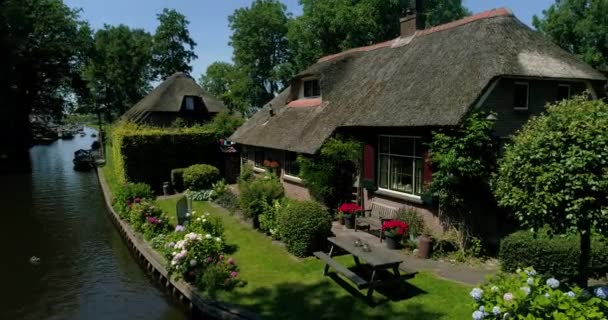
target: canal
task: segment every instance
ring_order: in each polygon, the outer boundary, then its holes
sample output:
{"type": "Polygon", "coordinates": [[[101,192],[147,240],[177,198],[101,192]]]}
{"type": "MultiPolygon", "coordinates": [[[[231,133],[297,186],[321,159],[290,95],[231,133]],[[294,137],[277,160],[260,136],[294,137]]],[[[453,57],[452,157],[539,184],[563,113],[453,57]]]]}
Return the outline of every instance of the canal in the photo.
{"type": "Polygon", "coordinates": [[[87,137],[76,136],[71,140],[60,140],[46,146],[36,146],[31,149],[32,174],[0,175],[0,256],[0,319],[187,319],[183,308],[149,278],[128,249],[108,216],[95,172],[75,172],[72,168],[73,152],[81,148],[88,149],[94,139],[89,135],[93,132],[87,129],[87,137]],[[40,257],[40,264],[34,265],[29,262],[32,256],[40,257]]]}

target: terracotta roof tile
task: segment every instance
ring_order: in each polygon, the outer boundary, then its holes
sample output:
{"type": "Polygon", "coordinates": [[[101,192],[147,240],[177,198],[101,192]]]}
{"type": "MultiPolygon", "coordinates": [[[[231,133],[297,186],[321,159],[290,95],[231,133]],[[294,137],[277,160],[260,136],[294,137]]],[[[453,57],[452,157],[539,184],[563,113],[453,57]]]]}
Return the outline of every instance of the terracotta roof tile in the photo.
{"type": "Polygon", "coordinates": [[[289,102],[288,105],[290,107],[315,107],[321,105],[321,98],[303,98],[305,99],[300,99],[289,102]]]}

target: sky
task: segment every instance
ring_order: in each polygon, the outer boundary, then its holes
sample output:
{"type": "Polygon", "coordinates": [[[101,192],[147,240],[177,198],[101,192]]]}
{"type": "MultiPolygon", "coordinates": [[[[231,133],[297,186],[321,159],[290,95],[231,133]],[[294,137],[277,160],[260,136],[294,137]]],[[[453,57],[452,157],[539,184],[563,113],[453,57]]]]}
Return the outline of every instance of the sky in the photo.
{"type": "MultiPolygon", "coordinates": [[[[189,30],[192,38],[197,44],[195,51],[198,57],[193,63],[192,76],[197,79],[204,73],[208,65],[216,61],[231,62],[232,50],[228,43],[231,32],[228,26],[228,18],[236,9],[250,5],[253,0],[63,0],[69,7],[82,9],[81,17],[89,22],[94,29],[100,29],[105,24],[115,25],[124,24],[134,28],[142,28],[153,34],[158,24],[156,16],[164,8],[172,8],[185,15],[190,22],[189,30]]],[[[472,12],[476,13],[495,8],[504,7],[510,8],[520,20],[531,26],[532,15],[541,15],[543,10],[550,6],[555,0],[463,0],[464,5],[472,12]]],[[[281,0],[294,16],[300,15],[302,11],[297,0],[281,0]]]]}

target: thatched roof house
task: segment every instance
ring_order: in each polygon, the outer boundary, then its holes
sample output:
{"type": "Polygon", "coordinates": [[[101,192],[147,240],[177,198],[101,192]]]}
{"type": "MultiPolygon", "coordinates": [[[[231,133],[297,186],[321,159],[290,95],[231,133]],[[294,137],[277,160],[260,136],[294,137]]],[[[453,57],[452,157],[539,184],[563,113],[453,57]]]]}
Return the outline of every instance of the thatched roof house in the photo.
{"type": "Polygon", "coordinates": [[[287,150],[303,153],[314,154],[328,137],[339,127],[411,127],[455,125],[483,96],[495,79],[502,76],[535,78],[574,79],[593,82],[598,80],[597,89],[601,88],[606,80],[604,76],[535,32],[521,22],[507,9],[497,9],[412,34],[369,47],[358,48],[323,58],[293,79],[291,85],[256,114],[233,135],[232,139],[240,144],[287,150]],[[298,98],[298,88],[308,76],[318,79],[322,93],[317,106],[308,106],[298,98]]]}
{"type": "Polygon", "coordinates": [[[187,122],[204,122],[209,120],[217,113],[227,110],[223,103],[214,97],[208,94],[188,75],[184,73],[178,72],[168,78],[154,89],[145,97],[136,104],[123,115],[120,119],[141,124],[146,124],[158,126],[167,126],[180,117],[187,122]]]}
{"type": "MultiPolygon", "coordinates": [[[[502,8],[489,11],[425,30],[421,28],[423,18],[414,14],[401,20],[401,36],[393,40],[324,57],[292,79],[290,85],[235,132],[230,138],[241,146],[243,160],[253,163],[257,171],[264,171],[263,160],[272,160],[281,164],[282,177],[287,195],[300,198],[309,197],[298,175],[296,154],[315,154],[329,137],[337,133],[353,136],[364,143],[361,180],[366,190],[359,192],[367,210],[372,202],[395,208],[406,206],[416,209],[430,228],[440,229],[437,208],[423,200],[424,188],[433,176],[426,144],[436,128],[458,125],[469,112],[479,110],[496,112],[495,133],[500,137],[508,138],[533,115],[543,112],[545,105],[588,90],[593,97],[604,97],[606,78],[600,73],[529,28],[515,17],[510,10],[502,8]]],[[[493,232],[490,224],[499,225],[496,218],[485,226],[486,232],[493,232]]]]}

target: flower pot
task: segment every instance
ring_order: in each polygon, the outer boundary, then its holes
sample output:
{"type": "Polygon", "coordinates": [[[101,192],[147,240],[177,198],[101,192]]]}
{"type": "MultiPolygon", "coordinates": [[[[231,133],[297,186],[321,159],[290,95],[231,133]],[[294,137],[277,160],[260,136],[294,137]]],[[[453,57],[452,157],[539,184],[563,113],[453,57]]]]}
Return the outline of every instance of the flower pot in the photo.
{"type": "Polygon", "coordinates": [[[347,214],[349,215],[345,215],[344,218],[346,228],[350,229],[354,229],[355,225],[355,215],[353,214],[347,214]]]}
{"type": "Polygon", "coordinates": [[[386,248],[389,249],[394,250],[399,248],[399,246],[401,238],[399,237],[390,237],[386,236],[385,238],[386,248]]]}
{"type": "Polygon", "coordinates": [[[420,258],[427,259],[430,257],[431,251],[431,239],[427,235],[423,235],[419,237],[418,242],[418,257],[420,258]]]}

